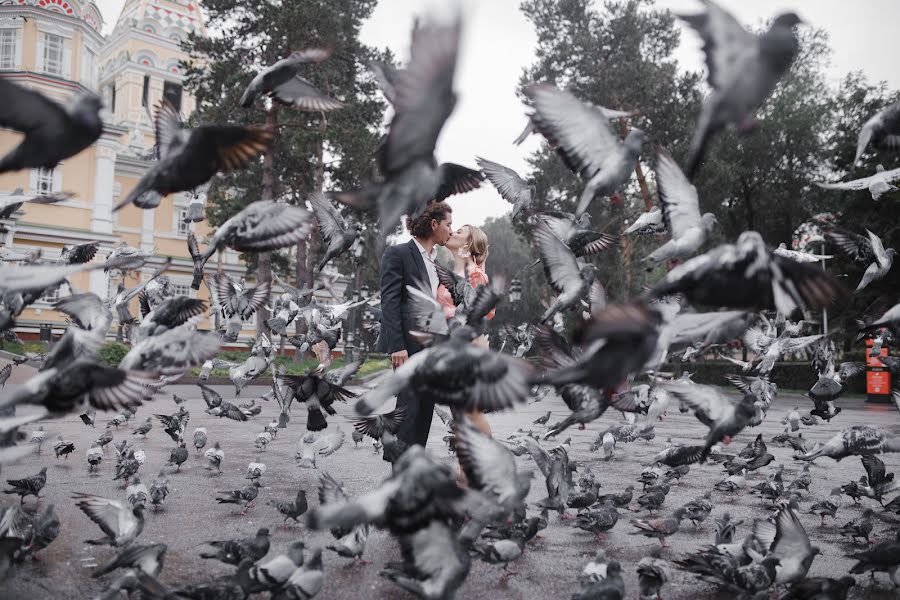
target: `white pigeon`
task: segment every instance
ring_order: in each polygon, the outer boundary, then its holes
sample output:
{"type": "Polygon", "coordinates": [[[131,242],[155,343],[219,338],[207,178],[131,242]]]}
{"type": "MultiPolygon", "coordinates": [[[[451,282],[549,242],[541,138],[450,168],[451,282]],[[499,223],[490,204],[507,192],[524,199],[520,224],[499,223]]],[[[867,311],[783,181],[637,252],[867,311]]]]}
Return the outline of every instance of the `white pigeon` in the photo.
{"type": "Polygon", "coordinates": [[[882,240],[870,230],[866,229],[867,237],[848,231],[836,229],[826,232],[826,237],[840,248],[854,262],[862,266],[866,266],[866,270],[855,291],[860,291],[877,279],[884,277],[891,269],[896,250],[892,248],[885,249],[882,240]]]}
{"type": "Polygon", "coordinates": [[[651,210],[642,213],[623,233],[623,235],[635,234],[638,235],[647,235],[661,233],[665,231],[665,225],[662,212],[658,206],[654,206],[651,210]]]}
{"type": "Polygon", "coordinates": [[[266,450],[267,446],[272,440],[272,434],[266,431],[260,433],[256,435],[255,443],[256,447],[262,451],[266,450]]]}
{"type": "Polygon", "coordinates": [[[773,252],[773,254],[785,257],[799,262],[808,263],[814,263],[833,258],[833,255],[826,255],[814,254],[806,252],[792,250],[787,248],[785,243],[783,241],[773,252]]]}
{"type": "Polygon", "coordinates": [[[204,455],[208,462],[206,469],[207,470],[217,469],[218,473],[221,473],[221,465],[224,460],[224,453],[221,449],[219,442],[216,442],[212,448],[207,449],[204,455]]]}
{"type": "Polygon", "coordinates": [[[266,466],[264,463],[256,462],[252,462],[248,464],[247,472],[245,478],[253,481],[257,481],[266,471],[266,466]]]}
{"type": "Polygon", "coordinates": [[[298,464],[301,468],[317,468],[316,463],[317,456],[329,456],[337,451],[343,444],[345,437],[344,431],[339,429],[327,435],[320,435],[310,432],[303,436],[300,448],[296,453],[296,457],[298,464]]]}
{"type": "Polygon", "coordinates": [[[876,167],[876,173],[868,177],[858,179],[845,182],[828,183],[820,182],[814,182],[817,186],[824,189],[847,190],[857,190],[868,189],[873,200],[877,201],[885,194],[898,190],[898,188],[890,183],[900,178],[900,168],[893,169],[887,172],[882,165],[878,164],[876,167]]]}

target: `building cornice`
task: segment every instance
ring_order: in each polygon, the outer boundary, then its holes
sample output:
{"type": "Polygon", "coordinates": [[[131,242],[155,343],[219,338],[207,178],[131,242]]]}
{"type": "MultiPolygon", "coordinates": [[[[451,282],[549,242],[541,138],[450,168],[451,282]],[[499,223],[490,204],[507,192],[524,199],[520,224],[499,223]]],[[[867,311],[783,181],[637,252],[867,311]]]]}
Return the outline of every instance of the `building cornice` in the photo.
{"type": "Polygon", "coordinates": [[[19,221],[16,224],[14,233],[15,237],[24,240],[63,244],[73,242],[96,241],[112,243],[118,242],[119,238],[115,235],[96,232],[89,230],[70,228],[19,221]]]}
{"type": "Polygon", "coordinates": [[[6,15],[12,13],[16,16],[31,16],[37,21],[49,21],[67,27],[74,27],[86,34],[97,47],[102,47],[105,41],[104,36],[98,31],[94,29],[91,25],[81,18],[43,9],[38,7],[20,4],[13,5],[5,4],[0,4],[0,16],[6,15]]]}
{"type": "Polygon", "coordinates": [[[116,159],[115,168],[115,175],[122,175],[138,177],[143,176],[151,166],[152,162],[140,159],[135,157],[119,154],[116,159]]]}
{"type": "Polygon", "coordinates": [[[69,80],[49,74],[26,71],[1,71],[0,78],[8,79],[17,83],[27,82],[40,84],[65,90],[72,93],[81,94],[89,93],[94,95],[95,91],[89,89],[79,82],[69,80]]]}

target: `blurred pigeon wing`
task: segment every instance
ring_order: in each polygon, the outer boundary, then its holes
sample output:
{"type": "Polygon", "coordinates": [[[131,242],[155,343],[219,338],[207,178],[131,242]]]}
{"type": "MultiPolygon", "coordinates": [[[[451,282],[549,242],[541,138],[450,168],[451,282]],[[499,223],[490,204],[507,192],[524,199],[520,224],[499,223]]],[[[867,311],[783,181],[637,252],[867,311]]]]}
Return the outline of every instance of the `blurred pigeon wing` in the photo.
{"type": "Polygon", "coordinates": [[[599,170],[610,155],[617,150],[620,142],[611,129],[607,118],[598,107],[581,101],[570,94],[545,84],[535,84],[525,89],[525,93],[532,101],[535,111],[531,118],[538,130],[562,156],[568,167],[585,178],[590,178],[599,170]]]}
{"type": "Polygon", "coordinates": [[[721,89],[729,85],[747,49],[755,46],[757,40],[755,36],[747,31],[732,15],[711,1],[706,1],[707,12],[694,15],[678,15],[697,31],[703,42],[703,52],[705,53],[709,85],[715,89],[721,89]]]}
{"type": "Polygon", "coordinates": [[[550,231],[549,227],[540,223],[534,233],[534,237],[540,253],[548,281],[557,293],[577,288],[581,285],[580,273],[576,259],[571,250],[550,231]]]}
{"type": "Polygon", "coordinates": [[[700,224],[699,200],[696,189],[688,180],[672,157],[664,149],[660,149],[657,156],[658,160],[656,170],[658,188],[664,221],[673,239],[681,238],[687,230],[700,224]]]}
{"type": "Polygon", "coordinates": [[[484,174],[491,183],[498,191],[502,198],[513,204],[526,198],[530,193],[530,189],[526,182],[521,178],[517,172],[512,169],[491,161],[476,156],[476,162],[484,174]]]}

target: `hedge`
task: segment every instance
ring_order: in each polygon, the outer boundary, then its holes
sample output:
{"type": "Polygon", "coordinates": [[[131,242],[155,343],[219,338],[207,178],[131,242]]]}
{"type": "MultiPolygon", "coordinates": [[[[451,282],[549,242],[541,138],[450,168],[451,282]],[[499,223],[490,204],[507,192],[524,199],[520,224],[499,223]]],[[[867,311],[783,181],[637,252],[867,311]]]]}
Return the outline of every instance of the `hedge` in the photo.
{"type": "Polygon", "coordinates": [[[129,347],[119,342],[109,342],[102,345],[99,351],[100,358],[102,363],[109,366],[118,366],[121,361],[129,351],[129,347]]]}
{"type": "MultiPolygon", "coordinates": [[[[724,376],[730,374],[743,374],[739,367],[724,361],[700,361],[684,363],[668,363],[662,366],[659,370],[672,372],[678,377],[684,370],[693,374],[692,380],[698,383],[717,385],[729,385],[724,376]]],[[[815,383],[818,377],[810,362],[778,362],[773,369],[771,379],[783,390],[809,390],[815,383]]],[[[859,375],[845,385],[845,393],[865,394],[865,375],[859,375]]],[[[845,357],[848,361],[851,357],[845,357]]]]}

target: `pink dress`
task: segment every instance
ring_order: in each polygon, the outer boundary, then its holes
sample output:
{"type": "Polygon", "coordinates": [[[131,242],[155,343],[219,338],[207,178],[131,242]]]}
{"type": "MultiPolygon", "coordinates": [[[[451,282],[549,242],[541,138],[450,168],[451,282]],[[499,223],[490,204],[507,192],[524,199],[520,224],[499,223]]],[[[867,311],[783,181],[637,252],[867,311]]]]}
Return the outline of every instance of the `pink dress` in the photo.
{"type": "MultiPolygon", "coordinates": [[[[455,307],[452,296],[448,290],[441,284],[437,289],[436,299],[443,307],[447,318],[452,318],[455,314],[455,307]]],[[[489,284],[489,279],[483,267],[479,266],[475,266],[470,271],[470,282],[473,287],[477,287],[489,284]]],[[[495,312],[494,308],[487,316],[488,319],[493,319],[495,312]]]]}

